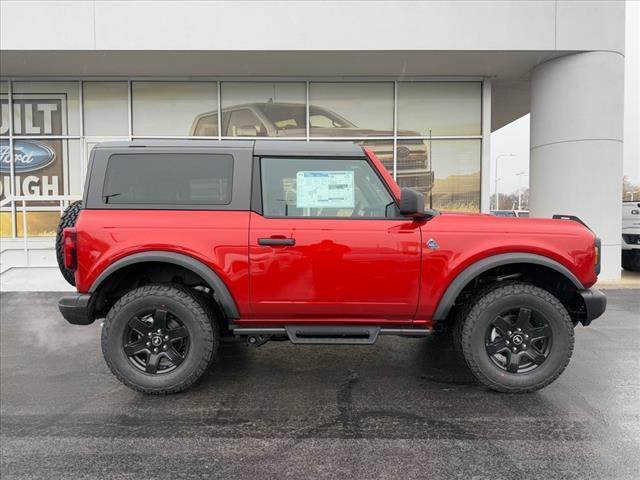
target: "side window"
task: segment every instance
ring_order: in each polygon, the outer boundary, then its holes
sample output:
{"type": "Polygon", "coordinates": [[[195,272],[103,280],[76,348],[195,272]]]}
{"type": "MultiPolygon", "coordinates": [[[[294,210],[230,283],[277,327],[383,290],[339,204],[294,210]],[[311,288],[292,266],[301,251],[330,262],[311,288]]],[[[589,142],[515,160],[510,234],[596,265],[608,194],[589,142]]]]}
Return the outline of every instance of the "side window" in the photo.
{"type": "Polygon", "coordinates": [[[116,154],[111,156],[108,161],[102,196],[103,202],[108,204],[201,205],[228,205],[231,201],[233,174],[233,156],[226,154],[183,154],[142,153],[138,154],[116,154]]]}
{"type": "Polygon", "coordinates": [[[247,109],[231,111],[226,132],[226,136],[266,136],[266,130],[263,124],[254,113],[247,109]]]}
{"type": "Polygon", "coordinates": [[[197,136],[218,136],[218,115],[216,114],[201,116],[197,121],[193,131],[192,135],[197,136]]]}
{"type": "Polygon", "coordinates": [[[266,158],[261,160],[261,181],[263,201],[263,214],[268,217],[303,217],[326,218],[344,217],[353,218],[382,218],[398,216],[394,200],[370,165],[366,160],[296,159],[280,159],[266,158]]]}

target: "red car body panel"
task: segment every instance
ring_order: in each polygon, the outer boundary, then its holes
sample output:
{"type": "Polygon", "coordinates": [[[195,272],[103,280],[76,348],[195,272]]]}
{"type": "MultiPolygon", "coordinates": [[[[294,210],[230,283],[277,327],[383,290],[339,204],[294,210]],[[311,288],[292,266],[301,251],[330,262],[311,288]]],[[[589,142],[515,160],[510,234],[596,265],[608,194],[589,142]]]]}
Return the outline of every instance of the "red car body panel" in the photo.
{"type": "Polygon", "coordinates": [[[78,267],[75,274],[77,290],[82,293],[88,292],[92,284],[109,265],[132,254],[154,250],[180,253],[197,259],[214,270],[225,283],[231,292],[242,315],[248,315],[249,298],[248,233],[250,212],[243,211],[129,210],[85,210],[81,211],[76,224],[77,233],[78,267]]]}
{"type": "MultiPolygon", "coordinates": [[[[268,218],[251,211],[82,209],[77,221],[77,267],[75,278],[78,292],[87,293],[100,274],[113,263],[130,255],[153,250],[180,253],[198,260],[212,269],[226,285],[236,303],[241,318],[236,320],[238,324],[264,326],[291,323],[364,323],[372,325],[417,325],[430,328],[439,303],[452,281],[469,266],[484,258],[507,253],[528,253],[544,256],[564,266],[587,288],[596,282],[595,235],[577,221],[498,217],[474,214],[442,214],[423,220],[404,219],[328,218],[268,218]],[[295,240],[295,245],[262,246],[258,244],[258,238],[287,238],[295,240]]],[[[367,149],[367,156],[398,200],[401,190],[375,155],[367,149]]]]}
{"type": "Polygon", "coordinates": [[[324,219],[302,218],[297,219],[267,218],[252,212],[250,229],[251,311],[254,319],[287,318],[293,319],[308,318],[366,319],[377,318],[406,322],[414,316],[418,301],[421,261],[421,223],[402,219],[324,219]],[[292,238],[296,243],[292,246],[258,246],[258,238],[292,238]]]}
{"type": "Polygon", "coordinates": [[[528,253],[540,255],[556,261],[575,275],[585,288],[592,286],[597,280],[595,271],[596,255],[594,246],[595,236],[584,226],[574,221],[526,218],[513,218],[474,214],[442,214],[425,223],[422,228],[424,243],[433,237],[440,247],[434,250],[423,248],[421,292],[416,318],[416,322],[430,324],[432,316],[447,288],[462,271],[476,262],[485,258],[506,253],[528,253]]]}
{"type": "Polygon", "coordinates": [[[153,250],[181,253],[197,259],[215,271],[229,288],[242,317],[238,324],[332,323],[411,324],[431,325],[433,315],[448,286],[466,268],[482,258],[505,253],[533,253],[553,259],[571,271],[587,289],[596,281],[595,270],[594,235],[579,223],[563,220],[515,219],[485,215],[442,214],[424,222],[408,220],[271,219],[252,212],[222,211],[180,211],[82,210],[77,222],[78,267],[76,273],[78,292],[86,293],[97,278],[109,265],[132,254],[153,250]],[[296,246],[258,246],[257,238],[279,236],[296,239],[296,246]],[[425,243],[434,238],[440,248],[430,250],[425,243]]]}

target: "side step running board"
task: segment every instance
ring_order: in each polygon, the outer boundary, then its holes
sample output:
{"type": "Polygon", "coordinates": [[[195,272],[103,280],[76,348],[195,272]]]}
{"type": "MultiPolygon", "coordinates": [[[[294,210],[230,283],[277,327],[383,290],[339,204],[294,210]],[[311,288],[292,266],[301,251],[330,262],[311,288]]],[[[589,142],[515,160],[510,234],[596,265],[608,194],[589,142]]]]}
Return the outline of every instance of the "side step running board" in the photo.
{"type": "Polygon", "coordinates": [[[354,326],[286,326],[285,330],[290,341],[295,344],[365,344],[367,345],[374,344],[380,331],[380,327],[354,326]]]}
{"type": "Polygon", "coordinates": [[[315,325],[288,325],[282,328],[254,328],[232,327],[233,334],[247,336],[247,340],[250,345],[260,346],[270,339],[284,339],[285,335],[293,344],[351,344],[370,345],[375,343],[379,335],[390,335],[420,337],[430,335],[430,331],[425,329],[395,328],[382,328],[378,326],[358,326],[351,325],[347,326],[315,325]]]}

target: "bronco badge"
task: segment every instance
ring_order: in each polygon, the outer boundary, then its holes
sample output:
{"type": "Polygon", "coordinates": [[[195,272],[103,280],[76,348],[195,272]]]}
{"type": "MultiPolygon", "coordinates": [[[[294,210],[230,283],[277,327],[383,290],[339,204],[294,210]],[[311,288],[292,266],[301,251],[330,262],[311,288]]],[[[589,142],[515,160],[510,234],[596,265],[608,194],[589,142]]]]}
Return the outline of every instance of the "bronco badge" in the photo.
{"type": "Polygon", "coordinates": [[[427,248],[434,250],[438,249],[439,248],[439,244],[432,238],[430,238],[427,242],[426,244],[427,248]]]}

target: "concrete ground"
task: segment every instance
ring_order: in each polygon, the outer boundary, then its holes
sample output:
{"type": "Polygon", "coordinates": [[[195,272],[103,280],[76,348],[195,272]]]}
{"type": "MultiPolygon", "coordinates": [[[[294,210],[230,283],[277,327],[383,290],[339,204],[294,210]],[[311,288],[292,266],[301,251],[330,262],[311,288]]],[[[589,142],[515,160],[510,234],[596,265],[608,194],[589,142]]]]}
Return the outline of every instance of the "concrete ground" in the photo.
{"type": "Polygon", "coordinates": [[[550,387],[529,395],[499,395],[479,386],[441,338],[419,339],[383,337],[373,347],[299,346],[273,342],[254,350],[241,343],[223,344],[217,364],[187,393],[166,397],[147,397],[125,388],[111,375],[102,359],[99,346],[100,324],[83,327],[67,325],[55,309],[59,293],[2,293],[0,329],[0,476],[5,480],[16,478],[336,478],[358,478],[565,479],[576,478],[637,479],[640,465],[640,290],[608,290],[609,310],[589,328],[578,327],[574,357],[564,374],[550,387]]]}

